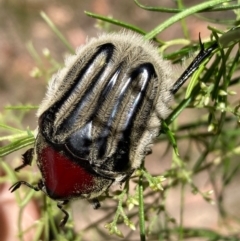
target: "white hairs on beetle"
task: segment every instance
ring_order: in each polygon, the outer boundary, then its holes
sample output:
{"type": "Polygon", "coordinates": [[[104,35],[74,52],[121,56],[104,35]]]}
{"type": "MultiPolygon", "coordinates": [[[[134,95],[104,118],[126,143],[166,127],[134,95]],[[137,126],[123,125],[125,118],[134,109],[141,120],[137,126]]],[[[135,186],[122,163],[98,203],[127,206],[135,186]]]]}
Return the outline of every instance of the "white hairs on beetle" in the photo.
{"type": "Polygon", "coordinates": [[[127,180],[135,170],[139,168],[145,157],[151,150],[151,146],[159,133],[162,120],[166,119],[170,113],[170,109],[172,97],[187,79],[212,52],[217,47],[216,43],[205,50],[200,40],[201,51],[176,82],[176,69],[170,62],[165,60],[159,55],[156,47],[151,43],[138,34],[130,32],[102,34],[97,38],[90,39],[85,45],[76,50],[76,54],[68,57],[65,63],[65,67],[52,77],[45,97],[41,104],[37,113],[38,119],[38,131],[34,148],[29,149],[23,156],[23,164],[15,170],[19,170],[25,166],[30,165],[34,157],[43,177],[35,187],[24,181],[19,181],[9,189],[13,192],[23,184],[37,191],[42,190],[51,198],[58,201],[58,206],[65,215],[60,224],[62,226],[67,222],[68,214],[62,206],[75,198],[85,198],[92,202],[97,209],[100,205],[98,199],[113,183],[121,183],[127,180]]]}

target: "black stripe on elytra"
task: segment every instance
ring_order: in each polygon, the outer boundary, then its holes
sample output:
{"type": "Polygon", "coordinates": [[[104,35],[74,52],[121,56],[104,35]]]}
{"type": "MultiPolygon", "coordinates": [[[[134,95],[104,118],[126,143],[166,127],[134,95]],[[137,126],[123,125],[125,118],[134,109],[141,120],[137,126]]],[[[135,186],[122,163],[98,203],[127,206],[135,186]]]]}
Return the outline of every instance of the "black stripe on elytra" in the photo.
{"type": "MultiPolygon", "coordinates": [[[[118,66],[118,70],[117,68],[113,73],[106,82],[105,87],[104,86],[99,99],[95,101],[100,104],[96,106],[96,108],[91,112],[93,113],[89,113],[88,112],[89,116],[88,120],[85,125],[73,133],[68,137],[66,145],[70,152],[76,156],[83,158],[88,158],[90,152],[90,148],[94,140],[92,138],[92,129],[94,128],[92,125],[92,121],[95,115],[100,107],[98,106],[105,100],[103,100],[113,88],[117,80],[118,76],[119,75],[121,66],[118,66]]],[[[77,107],[74,109],[79,112],[79,108],[77,107]]],[[[84,95],[87,97],[88,95],[89,94],[84,95]]]]}
{"type": "MultiPolygon", "coordinates": [[[[130,107],[129,112],[126,119],[121,133],[121,137],[116,147],[116,151],[112,157],[108,158],[108,162],[104,163],[105,168],[114,165],[113,170],[120,171],[127,169],[129,162],[129,155],[131,142],[130,137],[133,130],[133,124],[139,109],[141,109],[144,102],[145,98],[149,98],[146,95],[148,89],[151,82],[152,77],[156,78],[156,73],[154,68],[151,63],[146,63],[139,66],[131,72],[127,81],[125,91],[123,88],[112,110],[112,115],[110,115],[109,119],[107,124],[102,131],[97,142],[98,156],[99,159],[103,158],[106,151],[107,143],[109,136],[112,122],[113,122],[117,115],[118,111],[124,100],[125,94],[129,87],[132,88],[132,91],[137,91],[136,99],[130,107]],[[134,90],[134,81],[139,80],[144,79],[140,90],[138,89],[134,90]],[[145,75],[139,78],[137,78],[141,75],[145,75]]],[[[149,115],[151,110],[149,109],[147,114],[145,111],[144,115],[149,115]]],[[[139,129],[134,131],[140,131],[139,129]]],[[[145,125],[145,123],[142,124],[145,125]]]]}
{"type": "MultiPolygon", "coordinates": [[[[98,50],[89,60],[85,65],[79,72],[77,76],[74,81],[65,92],[62,97],[43,113],[39,119],[39,128],[42,134],[50,141],[54,141],[53,132],[54,128],[53,125],[55,118],[56,114],[61,107],[70,96],[75,90],[75,89],[81,80],[83,75],[84,75],[96,57],[101,54],[105,52],[107,56],[106,59],[106,63],[108,63],[111,59],[115,48],[113,44],[109,43],[108,43],[100,46],[99,46],[98,50]],[[49,128],[43,128],[47,126],[49,128]]],[[[68,73],[65,79],[70,79],[72,75],[76,72],[75,65],[68,73]]],[[[103,72],[106,67],[106,65],[104,65],[100,72],[103,72]]],[[[63,128],[64,130],[65,126],[63,124],[61,128],[63,128]]],[[[93,85],[89,85],[90,90],[92,86],[93,85]]],[[[97,81],[97,78],[95,78],[95,81],[97,81]]],[[[73,113],[69,113],[70,116],[73,113]]],[[[71,123],[66,123],[66,125],[67,125],[71,123]]],[[[66,126],[67,129],[70,126],[66,126]]]]}

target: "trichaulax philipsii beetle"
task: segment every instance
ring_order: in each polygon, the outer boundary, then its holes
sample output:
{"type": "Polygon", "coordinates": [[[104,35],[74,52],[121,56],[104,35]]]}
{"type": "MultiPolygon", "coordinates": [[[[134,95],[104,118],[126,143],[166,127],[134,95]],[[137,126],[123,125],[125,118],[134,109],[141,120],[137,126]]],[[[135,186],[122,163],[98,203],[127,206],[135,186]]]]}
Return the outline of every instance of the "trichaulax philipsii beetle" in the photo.
{"type": "Polygon", "coordinates": [[[190,66],[184,72],[174,84],[174,68],[169,62],[162,59],[153,45],[136,34],[129,32],[106,34],[91,40],[84,46],[78,49],[76,54],[67,59],[65,67],[54,76],[50,82],[46,95],[37,112],[38,120],[38,132],[34,148],[27,151],[23,156],[23,163],[17,170],[31,164],[33,157],[36,156],[37,164],[41,172],[42,177],[37,186],[33,186],[24,181],[19,181],[9,189],[13,192],[23,184],[37,191],[41,190],[51,198],[58,201],[58,206],[65,215],[60,224],[62,227],[66,222],[69,214],[63,209],[63,205],[73,198],[85,198],[94,204],[95,208],[99,207],[98,197],[114,183],[122,183],[141,165],[160,129],[161,121],[169,115],[170,109],[170,104],[172,97],[185,81],[212,52],[216,48],[216,44],[205,50],[201,43],[201,50],[190,66]]]}

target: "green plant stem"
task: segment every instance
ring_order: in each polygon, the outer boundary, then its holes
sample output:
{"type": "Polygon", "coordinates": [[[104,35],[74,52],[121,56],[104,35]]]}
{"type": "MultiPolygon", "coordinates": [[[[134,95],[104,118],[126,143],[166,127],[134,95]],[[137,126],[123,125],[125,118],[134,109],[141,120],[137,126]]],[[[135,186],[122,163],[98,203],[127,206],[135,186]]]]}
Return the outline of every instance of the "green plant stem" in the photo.
{"type": "Polygon", "coordinates": [[[195,164],[193,168],[193,172],[195,173],[199,171],[198,170],[201,166],[202,164],[205,160],[208,154],[213,150],[214,150],[214,147],[218,140],[220,135],[221,130],[223,126],[226,115],[226,112],[223,112],[221,115],[220,121],[218,125],[218,132],[216,136],[214,136],[211,142],[208,146],[208,147],[203,153],[195,164]]]}
{"type": "Polygon", "coordinates": [[[196,93],[199,91],[199,83],[198,86],[197,84],[192,92],[192,95],[188,97],[189,98],[183,100],[174,110],[168,117],[165,121],[166,124],[169,125],[177,118],[184,108],[185,109],[194,98],[196,93]]]}
{"type": "MultiPolygon", "coordinates": [[[[47,224],[47,228],[48,232],[50,229],[52,233],[56,239],[56,241],[59,237],[59,230],[57,230],[56,223],[54,219],[53,211],[53,207],[51,201],[46,197],[44,197],[45,207],[45,213],[47,213],[47,215],[45,215],[45,221],[47,224]]],[[[46,235],[48,235],[47,233],[46,235]]]]}
{"type": "Polygon", "coordinates": [[[181,186],[180,204],[180,222],[179,237],[179,241],[180,241],[184,240],[183,225],[183,219],[184,209],[184,205],[185,189],[185,183],[182,183],[181,186]]]}
{"type": "Polygon", "coordinates": [[[67,40],[63,35],[57,28],[56,26],[46,14],[42,11],[40,14],[41,16],[46,22],[52,30],[58,37],[71,53],[74,54],[75,52],[74,50],[67,40]]]}
{"type": "Polygon", "coordinates": [[[23,234],[22,223],[22,219],[23,215],[24,207],[21,207],[18,214],[17,224],[19,233],[19,239],[20,241],[24,241],[23,234]]]}
{"type": "Polygon", "coordinates": [[[14,141],[8,145],[4,146],[0,148],[0,157],[3,157],[13,152],[21,149],[27,146],[32,145],[34,144],[35,140],[34,136],[27,136],[27,134],[23,134],[27,137],[20,138],[22,139],[16,139],[18,140],[14,141]]]}
{"type": "MultiPolygon", "coordinates": [[[[184,19],[182,19],[181,22],[182,29],[184,34],[184,37],[187,39],[189,39],[189,36],[188,29],[186,24],[186,20],[184,19]]],[[[180,9],[184,9],[184,6],[182,0],[178,0],[177,2],[179,10],[180,9]]]]}
{"type": "Polygon", "coordinates": [[[158,34],[170,26],[186,17],[194,14],[202,10],[213,7],[214,6],[223,3],[229,2],[232,0],[214,0],[212,1],[208,1],[197,5],[184,10],[184,11],[181,12],[168,19],[161,24],[159,25],[147,34],[145,35],[145,39],[149,39],[148,40],[152,39],[158,34]]]}
{"type": "Polygon", "coordinates": [[[140,235],[140,239],[141,241],[145,241],[146,240],[145,231],[145,222],[144,205],[143,188],[143,175],[141,174],[139,178],[138,190],[139,198],[139,219],[140,235]]]}
{"type": "Polygon", "coordinates": [[[131,25],[127,23],[114,19],[110,17],[108,17],[101,15],[86,11],[84,11],[84,12],[87,16],[101,20],[112,24],[126,28],[134,31],[135,32],[142,34],[146,34],[147,33],[143,30],[137,27],[138,26],[131,25]]]}
{"type": "MultiPolygon", "coordinates": [[[[134,1],[136,4],[136,5],[145,10],[150,11],[158,12],[171,13],[178,13],[182,11],[185,11],[185,9],[174,8],[156,7],[152,6],[148,6],[141,4],[138,0],[134,0],[134,1]]],[[[221,11],[234,10],[240,8],[240,5],[238,4],[233,4],[229,6],[226,5],[212,8],[206,9],[199,11],[200,12],[208,12],[221,11]]]]}

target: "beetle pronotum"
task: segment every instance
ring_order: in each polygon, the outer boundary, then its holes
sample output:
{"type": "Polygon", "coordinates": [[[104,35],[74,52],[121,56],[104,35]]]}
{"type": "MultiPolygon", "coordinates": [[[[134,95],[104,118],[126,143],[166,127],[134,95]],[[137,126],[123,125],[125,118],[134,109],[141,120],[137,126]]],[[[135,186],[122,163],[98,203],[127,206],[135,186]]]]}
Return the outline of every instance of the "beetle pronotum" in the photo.
{"type": "Polygon", "coordinates": [[[114,183],[122,183],[141,165],[160,129],[161,121],[170,114],[170,104],[172,97],[186,80],[211,53],[216,48],[216,44],[205,50],[201,43],[201,51],[190,65],[175,83],[173,79],[175,75],[173,66],[157,54],[157,50],[149,41],[145,41],[141,36],[130,32],[119,32],[121,33],[106,34],[91,40],[84,46],[78,49],[75,55],[68,58],[63,69],[58,72],[50,81],[46,95],[37,113],[38,118],[38,132],[34,148],[28,150],[23,156],[23,163],[17,170],[31,164],[33,157],[36,156],[37,164],[41,172],[42,177],[37,186],[33,186],[24,181],[17,182],[10,189],[12,193],[23,184],[38,191],[42,190],[51,198],[58,201],[58,206],[65,215],[60,224],[61,226],[65,224],[68,218],[68,213],[62,208],[71,198],[85,198],[94,204],[95,208],[99,207],[98,197],[114,183]]]}

